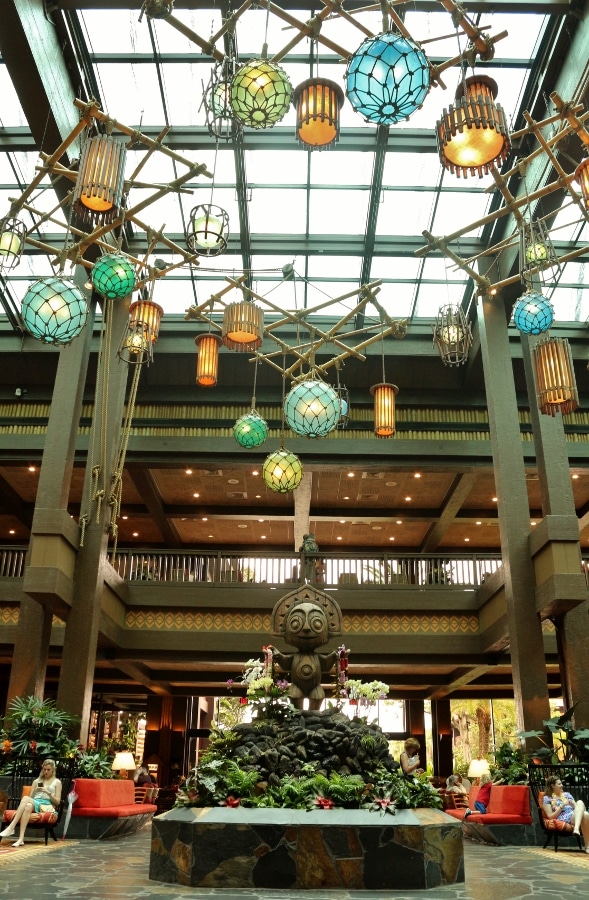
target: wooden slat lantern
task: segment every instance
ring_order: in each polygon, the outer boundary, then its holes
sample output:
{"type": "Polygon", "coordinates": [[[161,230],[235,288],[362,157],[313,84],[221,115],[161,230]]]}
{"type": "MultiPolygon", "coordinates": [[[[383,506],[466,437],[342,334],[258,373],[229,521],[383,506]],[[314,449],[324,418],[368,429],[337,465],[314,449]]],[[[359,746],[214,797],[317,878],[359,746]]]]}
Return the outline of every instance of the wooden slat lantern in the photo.
{"type": "Polygon", "coordinates": [[[582,161],[575,171],[575,179],[579,184],[586,207],[589,211],[589,157],[582,161]]]}
{"type": "Polygon", "coordinates": [[[200,335],[195,338],[195,343],[198,349],[196,383],[204,387],[212,387],[216,385],[218,373],[219,351],[219,346],[222,342],[220,337],[215,334],[208,333],[200,335]]]}
{"type": "Polygon", "coordinates": [[[249,301],[243,300],[226,305],[224,312],[222,326],[222,341],[230,349],[242,352],[253,352],[262,344],[264,316],[263,310],[249,301]]]}
{"type": "Polygon", "coordinates": [[[555,415],[559,410],[563,415],[575,411],[579,405],[578,393],[569,343],[566,338],[549,337],[537,342],[533,348],[533,356],[536,379],[538,403],[540,410],[543,414],[555,415]]]}
{"type": "Polygon", "coordinates": [[[295,89],[293,98],[296,109],[296,133],[299,140],[302,144],[312,149],[322,149],[332,145],[336,142],[339,136],[339,128],[340,112],[344,99],[344,93],[338,85],[331,81],[317,77],[306,80],[295,89]]]}
{"type": "Polygon", "coordinates": [[[81,221],[94,225],[112,222],[115,217],[119,214],[124,186],[124,175],[126,148],[122,141],[110,135],[100,134],[86,140],[83,145],[81,158],[73,196],[74,207],[81,221]]]}
{"type": "Polygon", "coordinates": [[[497,83],[488,76],[474,75],[461,83],[456,93],[456,103],[444,111],[436,126],[439,155],[443,166],[454,174],[465,177],[476,174],[480,177],[489,172],[492,166],[503,164],[511,146],[506,118],[502,107],[494,102],[497,92],[497,83]]]}
{"type": "Polygon", "coordinates": [[[374,397],[374,432],[377,437],[387,438],[395,435],[395,398],[399,391],[398,387],[393,384],[384,382],[370,387],[370,392],[374,397]]]}
{"type": "Polygon", "coordinates": [[[121,359],[129,364],[140,364],[144,362],[150,363],[153,359],[153,347],[158,338],[161,319],[164,312],[163,308],[149,299],[140,299],[130,305],[129,310],[130,317],[128,325],[122,340],[118,354],[121,359]]]}

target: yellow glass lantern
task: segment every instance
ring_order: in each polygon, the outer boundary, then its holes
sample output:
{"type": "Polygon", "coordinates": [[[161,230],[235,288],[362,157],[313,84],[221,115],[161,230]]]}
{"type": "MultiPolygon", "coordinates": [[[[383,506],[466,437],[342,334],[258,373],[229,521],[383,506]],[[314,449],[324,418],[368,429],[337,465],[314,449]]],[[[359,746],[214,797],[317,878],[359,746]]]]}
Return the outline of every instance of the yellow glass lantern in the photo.
{"type": "Polygon", "coordinates": [[[74,207],[80,219],[93,225],[110,222],[119,214],[124,185],[124,172],[126,153],[126,148],[122,141],[110,135],[100,134],[86,140],[83,146],[73,197],[74,207]]]}
{"type": "Polygon", "coordinates": [[[466,176],[478,173],[479,177],[489,172],[493,165],[501,165],[505,160],[510,148],[510,140],[506,118],[502,107],[494,102],[497,92],[497,83],[488,76],[476,75],[467,79],[459,87],[456,93],[456,103],[444,111],[436,126],[439,155],[443,166],[454,174],[466,176]]]}
{"type": "Polygon", "coordinates": [[[340,111],[344,101],[344,93],[338,85],[331,81],[317,77],[306,80],[295,89],[293,99],[296,109],[296,133],[300,142],[307,147],[322,149],[334,144],[339,136],[339,127],[340,111]]]}
{"type": "Polygon", "coordinates": [[[262,344],[264,317],[263,310],[251,302],[244,300],[229,304],[225,307],[222,325],[222,341],[228,348],[241,352],[253,352],[262,344]]]}
{"type": "Polygon", "coordinates": [[[384,382],[372,386],[369,391],[374,397],[374,432],[377,437],[385,438],[395,435],[395,398],[399,391],[398,387],[393,384],[384,382]]]}
{"type": "Polygon", "coordinates": [[[563,415],[575,411],[579,405],[578,395],[571,351],[567,338],[549,337],[537,342],[533,348],[533,356],[537,388],[538,405],[542,413],[554,415],[560,411],[563,415]]]}
{"type": "Polygon", "coordinates": [[[209,333],[200,335],[195,338],[195,343],[198,349],[196,383],[204,387],[212,387],[216,385],[218,373],[218,361],[219,347],[222,343],[221,338],[214,334],[209,333]]]}
{"type": "Polygon", "coordinates": [[[119,349],[118,354],[121,359],[129,364],[141,364],[145,362],[150,363],[153,359],[153,347],[158,338],[163,308],[149,299],[140,299],[130,305],[129,310],[130,318],[119,349]]]}

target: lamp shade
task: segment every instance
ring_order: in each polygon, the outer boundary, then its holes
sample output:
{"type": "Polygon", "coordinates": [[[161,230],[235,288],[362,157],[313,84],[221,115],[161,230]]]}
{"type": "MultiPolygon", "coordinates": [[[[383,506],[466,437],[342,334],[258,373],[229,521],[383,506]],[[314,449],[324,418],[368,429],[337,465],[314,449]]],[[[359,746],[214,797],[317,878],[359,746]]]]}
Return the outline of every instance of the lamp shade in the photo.
{"type": "Polygon", "coordinates": [[[490,774],[490,768],[489,763],[486,759],[480,758],[472,759],[469,765],[468,774],[468,778],[479,778],[485,774],[490,774]]]}
{"type": "Polygon", "coordinates": [[[123,772],[127,772],[135,770],[136,764],[133,754],[129,751],[121,751],[116,753],[116,754],[111,767],[113,771],[123,772]]]}
{"type": "Polygon", "coordinates": [[[269,488],[275,492],[286,493],[297,488],[303,476],[303,466],[298,456],[282,448],[268,455],[263,465],[262,476],[264,481],[269,488]]]}
{"type": "Polygon", "coordinates": [[[339,135],[340,110],[344,100],[344,94],[341,88],[333,82],[318,77],[307,80],[295,88],[293,99],[296,109],[296,134],[300,142],[307,147],[321,149],[331,146],[336,142],[339,135]]]}
{"type": "Polygon", "coordinates": [[[497,83],[487,76],[474,75],[460,85],[456,94],[456,103],[444,111],[436,126],[439,155],[444,167],[457,176],[478,173],[479,177],[488,172],[493,165],[502,165],[511,147],[505,114],[501,106],[493,101],[497,94],[497,83]]]}
{"type": "Polygon", "coordinates": [[[554,310],[550,301],[537,291],[530,290],[523,294],[515,303],[513,309],[513,321],[519,331],[528,334],[539,334],[547,331],[552,325],[554,318],[554,310]]]}
{"type": "Polygon", "coordinates": [[[192,209],[186,234],[187,245],[193,253],[203,256],[211,257],[219,255],[226,250],[229,233],[229,218],[227,212],[218,206],[210,204],[200,204],[192,209]]]}
{"type": "Polygon", "coordinates": [[[249,413],[243,416],[236,421],[233,427],[234,436],[240,446],[249,449],[260,446],[266,440],[269,431],[267,422],[259,415],[254,408],[249,413]]]}
{"type": "Polygon", "coordinates": [[[104,254],[95,264],[92,270],[91,278],[94,289],[102,296],[109,299],[119,299],[129,296],[135,287],[136,279],[135,267],[125,255],[118,253],[104,254]]]}
{"type": "Polygon", "coordinates": [[[26,226],[22,221],[14,217],[7,217],[0,220],[0,270],[7,270],[16,266],[20,260],[23,251],[26,234],[26,226]]]}
{"type": "Polygon", "coordinates": [[[82,330],[86,323],[88,311],[86,300],[77,286],[63,277],[51,276],[38,280],[30,286],[22,302],[21,313],[25,326],[31,335],[45,343],[62,345],[71,342],[82,330]]]}
{"type": "Polygon", "coordinates": [[[110,135],[99,134],[84,141],[73,197],[74,208],[82,222],[87,222],[93,225],[110,222],[119,214],[124,185],[124,172],[126,149],[122,141],[110,135]]]}
{"type": "Polygon", "coordinates": [[[221,338],[214,334],[203,334],[196,337],[195,341],[198,351],[197,362],[196,383],[204,387],[212,387],[216,385],[218,373],[218,361],[219,347],[222,343],[221,338]]]}
{"type": "Polygon", "coordinates": [[[554,415],[560,411],[563,415],[575,411],[579,405],[578,395],[571,351],[567,338],[548,337],[537,342],[533,348],[533,357],[538,395],[538,405],[542,413],[554,415]]]}
{"type": "Polygon", "coordinates": [[[121,359],[129,364],[141,364],[145,362],[150,363],[153,358],[153,346],[158,338],[161,319],[164,311],[161,306],[148,299],[141,299],[129,305],[129,321],[121,342],[118,354],[121,359]]]}
{"type": "Polygon", "coordinates": [[[472,341],[472,335],[470,326],[462,309],[457,306],[449,304],[440,307],[433,330],[433,342],[437,347],[444,365],[451,366],[457,366],[466,362],[472,341]]]}
{"type": "Polygon", "coordinates": [[[312,438],[325,436],[335,428],[341,414],[341,402],[337,393],[331,386],[319,379],[311,379],[300,382],[293,387],[285,398],[284,411],[286,419],[291,429],[297,434],[312,438]]]}
{"type": "Polygon", "coordinates": [[[370,392],[374,397],[374,432],[377,437],[385,438],[395,435],[395,398],[399,391],[398,386],[384,382],[375,385],[370,388],[370,392]]]}
{"type": "Polygon", "coordinates": [[[250,352],[255,350],[262,344],[264,316],[263,310],[252,303],[244,300],[229,304],[225,307],[222,325],[222,341],[230,349],[242,352],[250,352]]]}
{"type": "Polygon", "coordinates": [[[289,109],[292,93],[292,87],[287,74],[280,66],[265,59],[255,59],[241,67],[235,75],[231,85],[231,104],[234,116],[245,125],[257,129],[270,127],[280,121],[289,109]]]}
{"type": "Polygon", "coordinates": [[[575,171],[575,178],[579,184],[586,207],[589,209],[589,157],[584,159],[575,171]]]}
{"type": "Polygon", "coordinates": [[[406,119],[422,105],[430,87],[430,70],[426,56],[419,46],[408,37],[387,32],[366,39],[350,59],[345,75],[346,93],[353,108],[369,122],[384,125],[391,125],[406,119]]]}

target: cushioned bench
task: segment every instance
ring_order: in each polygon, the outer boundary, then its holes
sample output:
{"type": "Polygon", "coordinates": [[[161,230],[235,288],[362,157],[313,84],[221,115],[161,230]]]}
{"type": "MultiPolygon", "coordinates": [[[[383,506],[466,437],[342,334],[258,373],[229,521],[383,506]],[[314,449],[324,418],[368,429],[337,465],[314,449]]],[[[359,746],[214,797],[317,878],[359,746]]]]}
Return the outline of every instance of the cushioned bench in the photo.
{"type": "MultiPolygon", "coordinates": [[[[530,805],[530,792],[527,785],[493,785],[487,814],[481,814],[475,810],[474,804],[478,795],[479,787],[474,785],[468,795],[468,807],[474,811],[464,822],[465,837],[496,844],[536,845],[538,841],[538,832],[539,826],[538,815],[533,816],[530,805]]],[[[445,809],[447,814],[460,820],[464,819],[464,809],[445,809]]]]}
{"type": "Polygon", "coordinates": [[[133,833],[139,830],[149,821],[157,811],[157,805],[150,803],[135,803],[135,785],[132,780],[120,779],[95,780],[82,778],[75,781],[75,793],[79,796],[72,807],[72,817],[67,837],[99,839],[133,833]]]}

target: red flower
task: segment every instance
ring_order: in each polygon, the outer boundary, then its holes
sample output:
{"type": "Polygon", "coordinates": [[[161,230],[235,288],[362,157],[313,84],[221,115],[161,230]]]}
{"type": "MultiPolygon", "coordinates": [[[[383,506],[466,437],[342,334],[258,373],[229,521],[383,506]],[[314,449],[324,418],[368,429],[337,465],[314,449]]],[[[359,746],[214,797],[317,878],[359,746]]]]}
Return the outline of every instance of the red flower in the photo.
{"type": "Polygon", "coordinates": [[[224,805],[230,808],[235,808],[240,806],[240,798],[236,798],[231,795],[229,795],[226,799],[222,805],[224,805]]]}
{"type": "Polygon", "coordinates": [[[335,805],[333,800],[321,796],[317,796],[314,801],[316,806],[321,809],[332,809],[335,805]]]}
{"type": "Polygon", "coordinates": [[[32,753],[35,753],[36,751],[37,746],[37,742],[33,740],[33,741],[30,742],[30,749],[32,753]]]}

